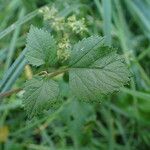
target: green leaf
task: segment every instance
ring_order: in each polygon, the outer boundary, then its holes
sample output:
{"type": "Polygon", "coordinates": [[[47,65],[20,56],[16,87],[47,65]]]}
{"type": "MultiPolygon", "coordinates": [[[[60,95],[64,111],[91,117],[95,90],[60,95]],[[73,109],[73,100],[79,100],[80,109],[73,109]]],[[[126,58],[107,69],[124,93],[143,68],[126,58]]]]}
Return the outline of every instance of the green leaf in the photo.
{"type": "MultiPolygon", "coordinates": [[[[93,59],[91,55],[91,54],[95,56],[96,58],[97,53],[93,53],[94,51],[92,50],[97,49],[97,47],[104,44],[103,42],[103,38],[98,36],[91,36],[91,37],[83,39],[84,40],[80,41],[76,44],[74,46],[72,50],[70,58],[70,62],[69,64],[70,66],[79,67],[84,67],[85,65],[88,66],[89,64],[90,59],[93,59]],[[84,56],[84,60],[83,58],[84,56]]],[[[96,50],[95,52],[97,52],[96,50]]]]}
{"type": "Polygon", "coordinates": [[[39,77],[38,77],[31,79],[26,82],[24,90],[25,90],[24,98],[23,102],[25,109],[27,113],[30,118],[40,113],[45,109],[47,109],[51,107],[58,102],[57,97],[58,99],[59,91],[59,85],[55,81],[48,79],[43,79],[39,77]]]}
{"type": "MultiPolygon", "coordinates": [[[[69,68],[62,70],[57,70],[52,74],[56,75],[69,70],[69,85],[71,93],[71,96],[75,97],[80,100],[85,101],[93,102],[94,101],[100,101],[104,96],[112,93],[119,90],[121,87],[129,81],[130,73],[127,67],[124,63],[124,61],[122,57],[116,53],[116,50],[110,47],[104,45],[103,38],[98,36],[91,36],[90,38],[84,39],[76,44],[74,46],[71,53],[69,64],[69,68]]],[[[39,113],[43,111],[43,109],[47,109],[52,106],[59,101],[57,99],[60,94],[58,85],[55,81],[48,79],[38,77],[28,81],[25,86],[24,103],[27,114],[32,117],[34,115],[39,113]]],[[[36,44],[32,48],[37,45],[41,44],[40,41],[33,40],[36,44]]],[[[38,34],[42,36],[43,32],[41,29],[38,34]]],[[[33,53],[32,57],[38,55],[33,53]]],[[[37,34],[39,29],[35,29],[37,34]]],[[[51,49],[47,49],[48,52],[51,49]]],[[[33,32],[30,32],[29,35],[31,34],[33,32]]],[[[43,55],[45,54],[41,52],[43,55]]],[[[37,66],[37,61],[36,64],[37,66]]],[[[51,77],[53,76],[48,76],[51,77]]]]}
{"type": "Polygon", "coordinates": [[[69,72],[69,82],[72,95],[75,95],[79,100],[88,101],[100,101],[104,95],[107,95],[119,90],[120,88],[121,87],[129,81],[130,73],[127,68],[123,61],[122,57],[116,53],[115,49],[109,47],[104,45],[100,37],[93,36],[86,39],[85,39],[74,46],[71,56],[72,60],[71,61],[71,67],[72,67],[69,72]]]}
{"type": "Polygon", "coordinates": [[[39,66],[45,64],[49,65],[47,66],[52,66],[56,63],[57,59],[56,44],[56,43],[54,39],[50,33],[41,29],[39,29],[33,26],[31,26],[30,30],[27,37],[27,42],[26,47],[28,50],[28,52],[26,54],[26,58],[29,62],[31,64],[35,66],[39,66]]]}

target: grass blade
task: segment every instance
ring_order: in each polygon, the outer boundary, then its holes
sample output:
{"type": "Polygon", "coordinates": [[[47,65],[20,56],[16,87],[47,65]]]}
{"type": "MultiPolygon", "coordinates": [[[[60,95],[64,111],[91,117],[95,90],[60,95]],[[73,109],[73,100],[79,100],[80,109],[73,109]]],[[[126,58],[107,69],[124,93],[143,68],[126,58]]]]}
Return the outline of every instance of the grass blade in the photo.
{"type": "Polygon", "coordinates": [[[148,100],[149,102],[150,98],[150,94],[138,91],[132,90],[125,88],[123,88],[120,90],[128,94],[136,97],[141,99],[148,100]]]}
{"type": "Polygon", "coordinates": [[[0,39],[1,39],[11,32],[19,26],[27,22],[33,18],[38,14],[38,10],[36,10],[28,14],[24,17],[17,21],[7,28],[1,32],[0,33],[0,39]]]}
{"type": "Polygon", "coordinates": [[[109,0],[104,0],[102,1],[103,7],[103,19],[104,23],[103,24],[103,28],[105,39],[106,45],[107,43],[110,47],[111,43],[111,17],[112,19],[111,14],[111,1],[109,0]]]}
{"type": "MultiPolygon", "coordinates": [[[[18,36],[19,36],[20,28],[19,24],[18,26],[17,26],[12,38],[9,48],[8,52],[7,59],[5,67],[5,71],[7,71],[7,70],[11,64],[14,52],[15,52],[15,48],[18,36]]],[[[18,13],[20,13],[19,18],[19,20],[23,17],[25,13],[25,9],[20,9],[22,10],[18,13]]]]}
{"type": "Polygon", "coordinates": [[[4,77],[0,86],[0,91],[4,91],[2,90],[4,87],[4,85],[5,87],[8,81],[11,77],[12,75],[15,71],[20,64],[21,66],[21,62],[22,62],[24,58],[24,54],[26,53],[27,49],[24,49],[20,55],[12,65],[9,69],[4,76],[4,77]]]}

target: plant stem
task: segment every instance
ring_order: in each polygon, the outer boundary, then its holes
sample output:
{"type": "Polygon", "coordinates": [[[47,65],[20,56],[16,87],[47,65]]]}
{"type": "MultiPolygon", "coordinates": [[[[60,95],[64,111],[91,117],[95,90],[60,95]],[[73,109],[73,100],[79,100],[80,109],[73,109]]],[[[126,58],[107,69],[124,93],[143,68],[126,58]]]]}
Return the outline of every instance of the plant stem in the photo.
{"type": "Polygon", "coordinates": [[[14,89],[7,92],[1,93],[0,95],[0,99],[3,99],[5,97],[11,96],[12,94],[20,92],[22,89],[20,88],[16,89],[14,89]]]}
{"type": "MultiPolygon", "coordinates": [[[[51,73],[47,73],[45,70],[45,72],[41,72],[43,73],[50,78],[54,77],[69,70],[69,68],[62,68],[64,69],[57,70],[51,73]]],[[[11,95],[19,92],[23,89],[21,88],[17,88],[19,89],[15,89],[2,93],[0,93],[0,99],[3,99],[5,97],[11,96],[11,95]]]]}
{"type": "Polygon", "coordinates": [[[50,73],[49,72],[47,76],[51,78],[60,74],[68,71],[69,69],[70,68],[65,68],[63,69],[57,70],[54,72],[50,73]]]}

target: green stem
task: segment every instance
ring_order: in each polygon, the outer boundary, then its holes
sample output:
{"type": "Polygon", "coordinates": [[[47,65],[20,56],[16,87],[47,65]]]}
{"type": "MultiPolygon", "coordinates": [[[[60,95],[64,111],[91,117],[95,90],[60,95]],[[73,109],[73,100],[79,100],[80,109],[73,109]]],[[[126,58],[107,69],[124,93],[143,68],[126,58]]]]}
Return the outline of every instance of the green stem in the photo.
{"type": "Polygon", "coordinates": [[[54,71],[56,72],[48,73],[47,76],[51,78],[63,73],[69,71],[69,68],[64,68],[62,69],[54,71]]]}

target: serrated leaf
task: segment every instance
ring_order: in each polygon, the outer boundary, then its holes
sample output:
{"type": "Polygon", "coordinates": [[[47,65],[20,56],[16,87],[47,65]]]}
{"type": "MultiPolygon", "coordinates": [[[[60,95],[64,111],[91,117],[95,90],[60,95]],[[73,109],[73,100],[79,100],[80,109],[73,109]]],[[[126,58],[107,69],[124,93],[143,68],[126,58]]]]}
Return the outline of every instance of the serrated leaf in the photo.
{"type": "Polygon", "coordinates": [[[26,54],[26,58],[29,62],[31,64],[35,66],[39,66],[45,64],[51,66],[55,64],[57,60],[56,43],[54,39],[50,33],[41,29],[39,29],[33,26],[31,26],[30,30],[27,37],[27,42],[26,47],[28,50],[26,54]]]}
{"type": "Polygon", "coordinates": [[[91,37],[83,39],[84,40],[80,41],[76,44],[74,46],[71,53],[69,65],[75,67],[84,67],[86,65],[87,67],[89,63],[89,59],[93,59],[91,55],[91,52],[93,56],[94,54],[96,58],[97,54],[97,52],[99,53],[99,51],[95,51],[93,51],[93,49],[97,50],[97,46],[98,48],[99,46],[104,44],[103,42],[103,38],[98,36],[91,36],[91,37]],[[83,60],[85,59],[87,59],[87,60],[83,60]],[[93,53],[94,52],[96,53],[93,53]],[[84,59],[83,58],[84,56],[84,59]]]}
{"type": "MultiPolygon", "coordinates": [[[[113,93],[114,91],[118,91],[121,87],[129,81],[130,73],[128,69],[124,63],[124,61],[121,56],[116,53],[116,50],[107,46],[104,46],[103,38],[98,36],[91,36],[91,37],[84,39],[76,44],[74,46],[71,53],[69,64],[69,68],[56,71],[53,75],[57,75],[69,69],[69,86],[71,91],[71,95],[74,96],[80,100],[87,101],[100,101],[103,96],[113,93]]],[[[56,100],[59,94],[59,89],[58,84],[54,81],[43,78],[38,77],[32,79],[27,82],[25,87],[24,102],[25,108],[29,117],[35,115],[52,106],[58,100],[56,100]]],[[[38,66],[47,63],[47,61],[50,66],[56,62],[56,57],[54,52],[52,49],[56,46],[51,46],[48,48],[45,47],[46,44],[48,45],[48,41],[43,47],[41,41],[45,39],[45,40],[49,41],[50,34],[42,30],[32,27],[28,37],[27,44],[28,52],[26,56],[31,64],[38,66]],[[33,38],[34,40],[30,44],[30,40],[33,38]],[[38,36],[44,39],[39,40],[38,36]],[[47,55],[45,54],[52,54],[53,55],[47,55]],[[44,52],[44,47],[46,48],[44,52]]],[[[52,43],[52,39],[50,37],[51,41],[52,43]]]]}
{"type": "Polygon", "coordinates": [[[100,37],[92,37],[85,39],[74,46],[73,50],[77,51],[77,54],[76,52],[72,52],[72,54],[71,58],[77,61],[71,61],[74,62],[71,66],[72,67],[69,72],[69,82],[72,95],[75,95],[79,100],[88,101],[99,101],[105,95],[107,95],[119,90],[122,86],[128,82],[130,74],[120,55],[116,54],[116,51],[112,48],[105,46],[101,43],[100,37]],[[84,52],[80,49],[84,47],[84,52]],[[96,38],[96,43],[95,41],[96,38]],[[92,41],[94,42],[89,42],[92,41]],[[78,50],[76,49],[79,48],[78,50]]]}
{"type": "Polygon", "coordinates": [[[31,79],[26,82],[24,90],[25,90],[24,98],[23,102],[25,109],[27,113],[30,118],[40,113],[45,109],[47,109],[51,107],[57,102],[58,102],[57,98],[59,94],[59,85],[55,81],[48,79],[43,79],[39,77],[38,77],[31,79]]]}

